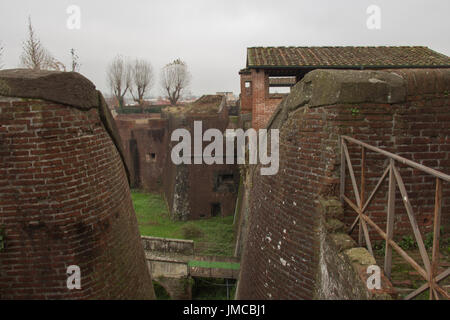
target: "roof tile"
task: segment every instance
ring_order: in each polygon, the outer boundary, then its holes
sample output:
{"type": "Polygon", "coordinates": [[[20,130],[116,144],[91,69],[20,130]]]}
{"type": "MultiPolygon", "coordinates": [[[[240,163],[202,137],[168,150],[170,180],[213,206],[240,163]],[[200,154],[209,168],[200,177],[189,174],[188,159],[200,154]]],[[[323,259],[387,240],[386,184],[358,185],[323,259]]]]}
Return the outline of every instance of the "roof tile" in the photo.
{"type": "Polygon", "coordinates": [[[247,49],[247,68],[264,67],[367,67],[431,67],[435,66],[444,67],[450,67],[450,58],[426,47],[420,46],[390,46],[368,47],[359,47],[354,46],[350,47],[253,47],[247,49]]]}

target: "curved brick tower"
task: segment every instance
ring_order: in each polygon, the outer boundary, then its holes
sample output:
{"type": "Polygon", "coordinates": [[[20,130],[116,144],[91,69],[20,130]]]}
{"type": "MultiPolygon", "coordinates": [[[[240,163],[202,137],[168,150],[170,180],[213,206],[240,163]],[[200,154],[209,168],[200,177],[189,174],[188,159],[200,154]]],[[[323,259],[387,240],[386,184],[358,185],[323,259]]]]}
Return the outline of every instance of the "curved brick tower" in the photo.
{"type": "MultiPolygon", "coordinates": [[[[347,234],[348,228],[354,220],[356,214],[347,206],[342,207],[338,197],[340,188],[340,135],[347,135],[448,174],[450,169],[450,68],[436,69],[396,69],[390,71],[316,70],[309,73],[291,89],[291,93],[280,105],[269,122],[268,129],[280,129],[279,172],[272,176],[260,176],[259,166],[247,174],[252,177],[248,210],[248,232],[242,256],[240,278],[237,290],[237,299],[366,299],[371,297],[366,285],[367,265],[377,263],[382,267],[383,261],[375,261],[368,252],[362,254],[347,234]]],[[[398,165],[414,211],[420,231],[424,234],[431,231],[435,197],[435,180],[420,173],[398,165]]],[[[387,163],[386,158],[366,151],[366,191],[368,196],[375,187],[387,163]]],[[[388,184],[385,180],[380,192],[367,207],[366,212],[375,223],[385,228],[388,184]]],[[[396,239],[412,234],[409,219],[400,200],[398,189],[394,233],[396,239]]],[[[450,226],[450,190],[448,183],[444,188],[441,226],[447,231],[450,226]]],[[[354,165],[359,188],[361,150],[350,146],[349,152],[354,165]]],[[[354,197],[348,169],[344,187],[347,194],[354,197]]],[[[370,227],[371,241],[380,240],[380,236],[370,227]]]]}
{"type": "Polygon", "coordinates": [[[121,155],[121,150],[112,119],[101,94],[90,81],[76,73],[22,70],[18,69],[0,71],[0,294],[0,299],[152,299],[154,295],[151,279],[147,267],[128,185],[127,168],[121,155]],[[71,265],[79,265],[81,273],[81,290],[68,290],[67,285],[67,268],[71,265]]]}

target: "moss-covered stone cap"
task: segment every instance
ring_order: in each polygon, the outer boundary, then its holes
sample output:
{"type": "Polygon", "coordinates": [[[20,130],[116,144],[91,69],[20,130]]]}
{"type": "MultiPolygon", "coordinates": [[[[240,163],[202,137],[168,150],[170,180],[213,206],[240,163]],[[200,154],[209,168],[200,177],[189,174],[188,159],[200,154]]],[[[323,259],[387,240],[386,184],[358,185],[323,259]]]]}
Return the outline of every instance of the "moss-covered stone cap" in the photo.
{"type": "Polygon", "coordinates": [[[100,118],[118,151],[124,165],[128,181],[130,182],[129,166],[124,155],[120,137],[115,122],[107,105],[100,91],[97,91],[95,85],[89,80],[80,74],[75,72],[69,72],[23,69],[9,69],[0,71],[0,96],[34,99],[38,99],[57,103],[70,106],[85,111],[94,108],[98,109],[100,118]]]}
{"type": "Polygon", "coordinates": [[[367,249],[360,247],[356,247],[358,248],[354,248],[346,250],[345,253],[349,258],[352,263],[357,263],[361,265],[375,265],[376,261],[372,255],[367,251],[367,249]]]}
{"type": "Polygon", "coordinates": [[[72,106],[85,110],[90,109],[99,105],[99,100],[97,91],[93,83],[79,73],[73,72],[50,71],[44,70],[17,69],[0,70],[0,95],[12,97],[40,99],[72,106]]]}

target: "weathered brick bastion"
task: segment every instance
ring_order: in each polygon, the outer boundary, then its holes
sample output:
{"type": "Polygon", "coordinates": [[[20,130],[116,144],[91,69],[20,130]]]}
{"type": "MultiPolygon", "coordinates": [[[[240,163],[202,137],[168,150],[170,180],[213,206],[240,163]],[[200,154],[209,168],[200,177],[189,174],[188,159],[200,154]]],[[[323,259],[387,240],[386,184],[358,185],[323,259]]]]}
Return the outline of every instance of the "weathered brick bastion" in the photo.
{"type": "MultiPolygon", "coordinates": [[[[212,128],[224,131],[230,125],[225,97],[221,95],[204,95],[193,103],[181,106],[166,107],[161,113],[148,115],[142,114],[122,114],[115,117],[115,121],[124,149],[124,155],[130,166],[131,187],[153,192],[158,191],[163,193],[173,220],[185,220],[232,215],[234,212],[239,180],[239,170],[236,164],[219,164],[194,163],[194,157],[201,157],[201,154],[194,155],[194,122],[201,122],[202,127],[201,138],[206,130],[212,128]],[[175,165],[171,159],[171,150],[179,141],[171,141],[171,135],[175,129],[186,129],[192,137],[191,146],[192,157],[191,164],[185,164],[175,165]]],[[[202,142],[203,148],[210,143],[202,142]]]]}
{"type": "MultiPolygon", "coordinates": [[[[191,164],[175,165],[170,159],[170,155],[167,156],[167,161],[163,171],[164,175],[164,192],[172,217],[178,220],[184,220],[218,216],[228,216],[234,213],[236,199],[239,180],[239,173],[237,164],[227,164],[223,154],[223,164],[216,164],[208,165],[203,162],[199,164],[194,164],[194,159],[203,155],[196,154],[194,148],[194,122],[201,121],[202,125],[202,135],[210,128],[219,130],[223,133],[229,124],[228,111],[225,105],[225,97],[218,95],[205,95],[189,106],[181,107],[172,107],[164,109],[162,116],[168,120],[168,131],[171,135],[174,129],[182,128],[188,131],[192,137],[191,150],[191,164]]],[[[178,142],[169,141],[168,148],[169,153],[178,142]]],[[[202,151],[210,142],[202,141],[202,151]]]]}
{"type": "MultiPolygon", "coordinates": [[[[316,70],[309,73],[293,88],[290,95],[284,99],[269,122],[268,127],[280,129],[280,170],[275,176],[261,176],[257,167],[247,173],[251,176],[246,188],[251,188],[249,195],[248,231],[243,252],[237,298],[244,299],[370,298],[375,293],[365,290],[362,272],[365,265],[374,263],[365,249],[356,249],[352,239],[344,233],[357,214],[347,208],[342,208],[339,201],[340,135],[346,135],[449,174],[450,166],[450,69],[404,69],[385,71],[316,70]]],[[[398,164],[422,234],[430,231],[434,201],[435,179],[398,164]]],[[[371,192],[387,164],[388,159],[368,151],[367,156],[367,192],[371,192]]],[[[387,201],[387,182],[368,209],[368,214],[381,228],[385,228],[387,201]]],[[[397,189],[396,217],[394,237],[412,233],[397,189]]],[[[443,185],[442,225],[448,233],[450,223],[450,189],[448,184],[443,185]]],[[[361,149],[348,145],[356,177],[360,176],[361,149]]],[[[347,175],[346,194],[352,195],[351,182],[347,175]]],[[[376,234],[370,229],[371,236],[376,239],[376,234]]],[[[385,278],[382,284],[389,286],[385,278]]]]}
{"type": "Polygon", "coordinates": [[[127,177],[127,168],[121,155],[120,143],[110,114],[101,94],[90,81],[76,73],[67,73],[23,70],[18,69],[0,71],[0,231],[2,235],[2,244],[0,248],[0,299],[152,299],[154,295],[150,274],[147,269],[144,252],[130,195],[127,177]],[[68,290],[66,283],[68,275],[66,271],[69,265],[78,265],[81,270],[81,290],[68,290]]]}

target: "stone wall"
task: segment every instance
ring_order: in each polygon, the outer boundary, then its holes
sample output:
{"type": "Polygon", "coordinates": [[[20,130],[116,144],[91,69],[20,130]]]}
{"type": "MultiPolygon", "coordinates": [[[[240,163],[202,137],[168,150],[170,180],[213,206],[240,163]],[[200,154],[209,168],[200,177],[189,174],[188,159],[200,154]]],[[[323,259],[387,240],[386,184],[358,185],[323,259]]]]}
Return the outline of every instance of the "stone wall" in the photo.
{"type": "Polygon", "coordinates": [[[147,236],[143,236],[141,237],[144,249],[150,251],[156,251],[165,254],[173,254],[194,255],[194,241],[192,240],[174,239],[153,237],[147,236]]]}
{"type": "Polygon", "coordinates": [[[251,72],[248,70],[243,70],[239,73],[240,75],[240,87],[241,91],[240,98],[240,113],[242,114],[251,113],[252,111],[252,102],[253,98],[252,95],[253,85],[252,81],[251,72]]]}
{"type": "Polygon", "coordinates": [[[318,204],[316,209],[320,220],[318,233],[320,246],[319,265],[314,296],[315,299],[327,300],[344,300],[391,299],[397,296],[391,282],[384,276],[382,268],[379,265],[381,272],[381,287],[378,289],[368,289],[367,284],[367,280],[370,274],[368,271],[369,266],[374,266],[378,264],[366,248],[358,247],[356,243],[346,232],[345,226],[342,222],[343,218],[343,208],[341,203],[335,198],[319,198],[318,204]]]}
{"type": "Polygon", "coordinates": [[[124,163],[119,139],[108,109],[101,95],[90,81],[76,73],[18,70],[0,71],[0,172],[0,227],[3,231],[3,247],[0,251],[0,299],[146,299],[154,297],[153,287],[146,263],[127,179],[127,167],[124,163]],[[71,265],[79,265],[81,273],[81,290],[68,290],[67,285],[67,268],[71,265]]]}
{"type": "MultiPolygon", "coordinates": [[[[251,198],[249,202],[249,230],[243,255],[238,293],[238,297],[244,299],[314,299],[318,281],[318,272],[321,256],[320,227],[321,218],[315,209],[319,197],[339,196],[339,180],[340,156],[339,139],[341,135],[348,135],[375,146],[400,155],[449,174],[450,170],[450,69],[407,69],[380,72],[372,71],[317,70],[310,73],[292,89],[291,93],[280,105],[269,122],[268,128],[280,128],[280,168],[278,174],[273,176],[259,176],[259,168],[252,168],[247,172],[251,179],[251,198]]],[[[422,233],[428,232],[432,223],[431,214],[434,202],[434,179],[426,177],[418,172],[399,165],[407,189],[422,233]]],[[[367,192],[371,191],[387,164],[385,158],[367,152],[367,192]]],[[[385,228],[387,197],[385,185],[369,207],[368,214],[381,228],[385,228]]],[[[397,193],[395,232],[396,238],[412,232],[399,195],[397,193]]],[[[450,190],[448,184],[444,184],[442,218],[442,225],[448,231],[450,207],[450,190]]],[[[358,159],[361,150],[350,146],[356,177],[360,176],[358,159]]],[[[355,219],[355,213],[345,206],[344,221],[347,226],[355,219]]],[[[351,181],[346,178],[346,194],[351,195],[351,181]]],[[[377,235],[370,229],[371,236],[376,239],[377,235]]]]}

